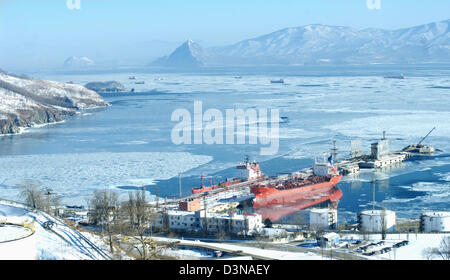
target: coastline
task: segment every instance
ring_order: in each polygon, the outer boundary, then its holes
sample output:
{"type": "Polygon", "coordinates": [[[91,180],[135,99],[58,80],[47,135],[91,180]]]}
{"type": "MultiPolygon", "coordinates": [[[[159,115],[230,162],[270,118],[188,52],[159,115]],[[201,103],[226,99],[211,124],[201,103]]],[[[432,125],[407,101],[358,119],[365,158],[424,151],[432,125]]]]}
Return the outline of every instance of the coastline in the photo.
{"type": "MultiPolygon", "coordinates": [[[[1,134],[0,132],[0,137],[14,136],[18,135],[22,135],[29,132],[30,129],[35,129],[57,124],[64,123],[67,121],[65,120],[60,120],[62,121],[58,121],[43,123],[39,123],[41,124],[34,123],[29,126],[18,126],[19,132],[15,133],[1,134]]],[[[86,108],[84,108],[80,110],[75,112],[75,115],[83,116],[87,116],[93,114],[88,112],[90,111],[105,108],[111,107],[112,105],[108,103],[104,106],[97,106],[86,108]]]]}
{"type": "Polygon", "coordinates": [[[61,121],[52,122],[40,124],[32,124],[31,126],[25,127],[18,127],[19,131],[20,132],[14,133],[4,134],[0,134],[0,137],[14,136],[18,135],[22,135],[28,133],[30,129],[42,128],[43,127],[57,124],[61,123],[65,123],[65,119],[61,121]]]}

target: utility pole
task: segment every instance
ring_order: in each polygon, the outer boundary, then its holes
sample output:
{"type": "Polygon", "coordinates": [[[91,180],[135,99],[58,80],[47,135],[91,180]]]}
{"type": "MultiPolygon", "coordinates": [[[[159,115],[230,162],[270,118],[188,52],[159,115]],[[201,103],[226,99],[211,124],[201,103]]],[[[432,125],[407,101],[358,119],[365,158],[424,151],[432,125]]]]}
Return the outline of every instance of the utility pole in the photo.
{"type": "Polygon", "coordinates": [[[179,173],[179,197],[181,200],[182,196],[182,186],[181,179],[182,173],[179,173]]]}
{"type": "Polygon", "coordinates": [[[205,218],[204,216],[204,231],[206,235],[208,231],[207,211],[207,203],[205,195],[203,198],[204,214],[205,218]]]}
{"type": "Polygon", "coordinates": [[[159,189],[157,185],[155,187],[156,203],[156,207],[158,210],[159,206],[159,189]]]}

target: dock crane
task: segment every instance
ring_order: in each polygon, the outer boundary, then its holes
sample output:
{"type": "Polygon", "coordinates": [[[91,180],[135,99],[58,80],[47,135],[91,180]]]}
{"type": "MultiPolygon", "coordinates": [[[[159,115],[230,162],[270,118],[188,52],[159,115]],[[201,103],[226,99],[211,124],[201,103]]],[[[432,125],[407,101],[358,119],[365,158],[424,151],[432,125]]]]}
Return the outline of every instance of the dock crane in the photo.
{"type": "Polygon", "coordinates": [[[422,145],[422,144],[436,128],[435,126],[426,136],[422,138],[418,144],[412,144],[408,146],[403,149],[404,152],[414,153],[423,154],[433,154],[435,151],[434,147],[430,146],[426,146],[422,145]]]}

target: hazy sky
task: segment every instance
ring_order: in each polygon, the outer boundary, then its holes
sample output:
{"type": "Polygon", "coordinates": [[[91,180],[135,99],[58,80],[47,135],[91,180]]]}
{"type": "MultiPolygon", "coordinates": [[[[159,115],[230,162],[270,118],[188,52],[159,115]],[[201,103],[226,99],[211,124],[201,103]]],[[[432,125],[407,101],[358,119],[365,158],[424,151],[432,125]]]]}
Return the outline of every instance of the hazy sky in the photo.
{"type": "Polygon", "coordinates": [[[348,26],[358,28],[372,27],[394,29],[450,19],[450,0],[379,0],[382,8],[378,10],[369,9],[365,0],[195,0],[80,0],[82,9],[69,9],[65,0],[0,0],[0,68],[22,68],[31,63],[34,67],[62,64],[67,57],[84,55],[98,61],[125,59],[123,55],[128,52],[135,61],[148,57],[149,62],[158,55],[169,53],[176,45],[190,37],[204,46],[226,45],[275,31],[284,28],[318,23],[322,24],[348,26]]]}

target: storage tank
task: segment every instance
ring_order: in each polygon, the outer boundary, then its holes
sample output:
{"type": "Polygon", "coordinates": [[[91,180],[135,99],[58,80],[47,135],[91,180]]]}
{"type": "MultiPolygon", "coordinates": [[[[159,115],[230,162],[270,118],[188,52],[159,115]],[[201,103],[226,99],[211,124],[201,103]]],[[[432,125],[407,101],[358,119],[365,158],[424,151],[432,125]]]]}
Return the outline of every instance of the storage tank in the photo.
{"type": "Polygon", "coordinates": [[[337,227],[337,209],[334,209],[325,208],[321,209],[311,209],[309,214],[310,228],[316,230],[321,230],[336,229],[337,227]]]}
{"type": "Polygon", "coordinates": [[[429,233],[430,232],[450,232],[450,212],[435,212],[429,211],[431,212],[424,212],[421,217],[421,231],[429,233]]]}
{"type": "Polygon", "coordinates": [[[0,226],[0,260],[36,260],[37,256],[36,241],[36,237],[32,228],[26,227],[24,226],[7,224],[0,226]]]}
{"type": "Polygon", "coordinates": [[[378,233],[382,232],[383,228],[383,221],[385,226],[386,232],[394,232],[396,223],[396,216],[395,212],[387,210],[367,210],[361,212],[359,216],[359,222],[360,230],[364,232],[374,232],[378,233]]]}

